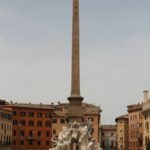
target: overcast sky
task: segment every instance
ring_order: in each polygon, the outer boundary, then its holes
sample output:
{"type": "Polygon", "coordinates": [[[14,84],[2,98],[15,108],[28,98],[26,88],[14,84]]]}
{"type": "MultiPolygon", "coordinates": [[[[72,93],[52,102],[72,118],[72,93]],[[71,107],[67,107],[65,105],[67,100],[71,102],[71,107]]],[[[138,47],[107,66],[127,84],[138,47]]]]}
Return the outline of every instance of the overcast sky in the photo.
{"type": "MultiPolygon", "coordinates": [[[[150,90],[150,0],[80,0],[80,29],[81,71],[81,94],[84,98],[84,102],[92,103],[96,105],[100,105],[102,110],[101,119],[101,124],[114,124],[116,117],[127,113],[127,105],[137,103],[143,101],[143,90],[150,90]]],[[[72,7],[72,0],[0,0],[0,98],[10,101],[38,103],[67,102],[67,98],[70,94],[71,58],[72,7]]]]}

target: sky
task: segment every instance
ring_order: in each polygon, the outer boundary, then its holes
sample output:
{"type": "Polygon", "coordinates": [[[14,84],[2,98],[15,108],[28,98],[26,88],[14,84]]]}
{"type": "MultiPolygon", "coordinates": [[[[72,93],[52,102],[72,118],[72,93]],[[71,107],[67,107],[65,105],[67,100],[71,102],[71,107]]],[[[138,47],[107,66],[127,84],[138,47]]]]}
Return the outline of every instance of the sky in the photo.
{"type": "MultiPolygon", "coordinates": [[[[150,0],[144,0],[80,0],[80,55],[81,89],[81,94],[84,98],[84,102],[91,103],[101,107],[102,111],[101,116],[101,124],[115,124],[115,118],[119,116],[127,113],[127,105],[143,102],[143,90],[150,90],[150,0]]],[[[71,56],[72,22],[72,0],[12,0],[0,0],[0,98],[9,101],[24,103],[41,103],[48,104],[60,102],[67,102],[67,97],[70,96],[71,84],[71,56]]]]}

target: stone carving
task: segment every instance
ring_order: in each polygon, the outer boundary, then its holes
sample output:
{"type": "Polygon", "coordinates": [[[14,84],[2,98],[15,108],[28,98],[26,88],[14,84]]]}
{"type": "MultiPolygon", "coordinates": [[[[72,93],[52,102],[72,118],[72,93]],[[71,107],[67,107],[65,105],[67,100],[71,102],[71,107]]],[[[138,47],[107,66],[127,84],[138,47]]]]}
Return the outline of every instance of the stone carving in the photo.
{"type": "Polygon", "coordinates": [[[62,128],[59,134],[58,139],[57,141],[53,140],[51,140],[57,144],[57,146],[48,150],[97,150],[99,149],[97,145],[95,143],[95,139],[91,137],[92,127],[92,122],[90,121],[82,123],[73,122],[75,123],[69,123],[66,127],[62,127],[62,128]]]}

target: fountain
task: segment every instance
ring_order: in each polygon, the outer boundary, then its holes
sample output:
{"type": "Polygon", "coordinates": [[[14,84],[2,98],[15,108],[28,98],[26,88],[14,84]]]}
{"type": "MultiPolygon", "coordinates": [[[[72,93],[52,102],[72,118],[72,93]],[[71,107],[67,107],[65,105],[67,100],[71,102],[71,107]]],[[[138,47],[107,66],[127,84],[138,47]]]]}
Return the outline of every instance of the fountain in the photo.
{"type": "Polygon", "coordinates": [[[53,148],[48,150],[100,150],[99,146],[97,144],[96,146],[95,140],[96,139],[92,138],[92,122],[93,121],[89,120],[86,122],[80,123],[76,122],[76,121],[72,123],[68,123],[66,127],[62,127],[62,128],[59,134],[58,139],[57,141],[53,140],[52,141],[56,143],[56,147],[53,148]]]}

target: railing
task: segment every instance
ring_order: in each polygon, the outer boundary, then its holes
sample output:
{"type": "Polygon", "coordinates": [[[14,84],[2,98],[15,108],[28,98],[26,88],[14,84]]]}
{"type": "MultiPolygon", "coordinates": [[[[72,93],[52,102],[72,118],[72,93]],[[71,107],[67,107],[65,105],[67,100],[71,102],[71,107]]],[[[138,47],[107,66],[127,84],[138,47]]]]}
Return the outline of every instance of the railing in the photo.
{"type": "Polygon", "coordinates": [[[26,136],[25,139],[30,140],[36,140],[40,137],[32,136],[26,136]]]}

